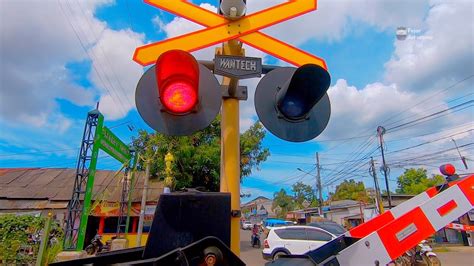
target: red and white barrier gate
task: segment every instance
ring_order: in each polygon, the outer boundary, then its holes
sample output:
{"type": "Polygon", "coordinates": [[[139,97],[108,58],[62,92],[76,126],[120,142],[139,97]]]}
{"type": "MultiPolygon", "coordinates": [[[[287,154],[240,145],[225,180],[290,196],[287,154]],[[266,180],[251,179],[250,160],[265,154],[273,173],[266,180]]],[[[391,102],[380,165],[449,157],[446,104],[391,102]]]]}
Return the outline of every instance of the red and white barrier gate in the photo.
{"type": "Polygon", "coordinates": [[[466,178],[458,182],[453,182],[448,189],[438,193],[436,189],[430,189],[424,192],[377,217],[349,231],[346,235],[361,239],[340,252],[336,257],[341,265],[385,265],[394,260],[420,242],[430,236],[473,208],[474,206],[474,175],[466,178]]]}
{"type": "Polygon", "coordinates": [[[455,223],[451,223],[447,225],[446,228],[454,229],[458,230],[467,231],[474,231],[474,226],[459,224],[455,223]]]}

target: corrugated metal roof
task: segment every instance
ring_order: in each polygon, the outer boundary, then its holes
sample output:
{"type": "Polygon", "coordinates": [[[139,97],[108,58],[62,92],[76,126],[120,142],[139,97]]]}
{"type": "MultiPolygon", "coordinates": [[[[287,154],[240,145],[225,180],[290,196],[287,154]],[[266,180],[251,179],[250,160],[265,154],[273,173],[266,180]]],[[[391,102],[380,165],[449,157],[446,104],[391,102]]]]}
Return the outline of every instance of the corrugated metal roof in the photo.
{"type": "MultiPolygon", "coordinates": [[[[0,198],[11,199],[34,199],[39,200],[43,199],[53,201],[67,201],[71,198],[75,174],[75,169],[63,168],[55,168],[51,169],[39,168],[0,168],[0,198]]],[[[93,196],[93,200],[96,200],[106,188],[110,195],[102,200],[119,202],[121,194],[121,173],[114,178],[115,171],[101,170],[97,170],[94,182],[93,196]]],[[[163,183],[150,180],[149,184],[148,201],[157,201],[163,189],[163,183]]],[[[143,188],[143,182],[144,172],[137,172],[135,176],[135,188],[132,194],[132,201],[140,201],[143,188]]]]}

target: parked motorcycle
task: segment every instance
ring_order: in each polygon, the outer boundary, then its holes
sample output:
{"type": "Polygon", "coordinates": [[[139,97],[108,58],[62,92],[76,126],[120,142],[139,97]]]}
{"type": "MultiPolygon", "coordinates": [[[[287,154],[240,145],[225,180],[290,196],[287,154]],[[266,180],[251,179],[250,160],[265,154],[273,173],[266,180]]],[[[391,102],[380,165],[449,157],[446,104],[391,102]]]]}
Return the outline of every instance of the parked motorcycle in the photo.
{"type": "Polygon", "coordinates": [[[113,236],[111,239],[107,240],[105,244],[100,252],[106,252],[111,251],[112,242],[115,238],[116,240],[116,236],[113,236]]]}
{"type": "Polygon", "coordinates": [[[437,256],[432,250],[432,248],[428,245],[425,239],[416,246],[394,261],[395,265],[400,266],[417,266],[421,265],[425,266],[441,266],[441,262],[437,256]]]}
{"type": "Polygon", "coordinates": [[[101,240],[102,237],[101,236],[97,234],[92,240],[91,242],[85,249],[88,255],[93,255],[97,253],[102,251],[104,245],[101,240]]]}

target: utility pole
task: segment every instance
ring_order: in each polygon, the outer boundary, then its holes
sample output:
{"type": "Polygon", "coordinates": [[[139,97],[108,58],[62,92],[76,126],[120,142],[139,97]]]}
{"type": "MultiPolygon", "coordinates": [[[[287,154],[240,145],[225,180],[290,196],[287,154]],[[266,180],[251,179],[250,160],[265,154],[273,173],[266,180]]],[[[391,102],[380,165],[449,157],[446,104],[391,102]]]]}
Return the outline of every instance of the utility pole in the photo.
{"type": "Polygon", "coordinates": [[[320,171],[320,167],[319,154],[320,153],[316,152],[316,156],[317,176],[316,184],[317,186],[319,197],[319,215],[322,216],[323,216],[323,210],[322,206],[323,202],[322,195],[322,189],[320,171]]]}
{"type": "MultiPolygon", "coordinates": [[[[227,91],[227,96],[223,98],[222,104],[221,133],[221,143],[220,192],[227,192],[231,194],[231,208],[230,227],[230,247],[233,253],[240,257],[240,219],[241,215],[240,204],[240,182],[241,178],[240,159],[240,149],[239,98],[237,97],[239,88],[239,79],[223,76],[222,85],[227,91]]],[[[227,18],[233,20],[245,16],[246,2],[242,0],[221,0],[218,10],[227,18]]],[[[245,56],[245,51],[242,47],[242,43],[236,39],[231,39],[222,45],[222,47],[216,49],[216,54],[238,56],[245,56]]]]}
{"type": "Polygon", "coordinates": [[[389,208],[390,209],[392,208],[391,197],[388,180],[388,176],[386,163],[384,155],[383,140],[383,134],[385,134],[385,128],[381,126],[380,125],[377,129],[377,131],[379,139],[380,146],[382,158],[382,164],[383,162],[382,168],[384,175],[386,186],[388,200],[389,208]]]}
{"type": "Polygon", "coordinates": [[[459,155],[462,162],[465,167],[466,171],[468,169],[468,165],[467,164],[466,159],[465,157],[461,155],[460,151],[456,142],[453,138],[452,140],[454,143],[459,155]]]}
{"type": "Polygon", "coordinates": [[[379,186],[375,168],[373,157],[371,157],[371,168],[370,166],[371,175],[372,175],[374,179],[374,183],[376,194],[376,203],[378,207],[379,211],[379,214],[382,214],[384,211],[383,202],[381,196],[380,188],[379,186]]]}
{"type": "Polygon", "coordinates": [[[145,171],[144,184],[140,208],[140,212],[138,229],[136,241],[136,245],[137,247],[141,246],[141,240],[142,236],[144,219],[146,206],[148,187],[149,180],[150,166],[151,160],[149,157],[146,161],[146,167],[145,171]]]}

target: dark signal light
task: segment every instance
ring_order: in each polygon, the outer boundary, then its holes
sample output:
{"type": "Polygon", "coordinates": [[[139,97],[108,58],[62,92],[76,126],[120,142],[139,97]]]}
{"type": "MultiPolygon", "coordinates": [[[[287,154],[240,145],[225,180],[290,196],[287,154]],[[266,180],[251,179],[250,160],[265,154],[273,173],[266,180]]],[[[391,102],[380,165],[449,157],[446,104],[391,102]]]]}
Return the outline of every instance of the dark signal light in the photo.
{"type": "Polygon", "coordinates": [[[176,114],[184,114],[193,110],[196,106],[198,102],[199,90],[199,64],[193,56],[186,52],[179,50],[172,50],[162,54],[157,60],[156,63],[155,73],[161,102],[164,106],[166,110],[176,114]]]}
{"type": "Polygon", "coordinates": [[[291,120],[296,120],[303,119],[305,115],[309,114],[314,105],[322,99],[330,85],[330,77],[328,72],[324,69],[318,66],[310,64],[302,66],[295,71],[288,83],[283,85],[282,89],[279,90],[277,96],[277,105],[280,112],[287,118],[291,120]]]}
{"type": "Polygon", "coordinates": [[[330,85],[330,76],[326,69],[318,65],[308,64],[298,68],[288,67],[283,67],[277,68],[266,74],[258,84],[255,94],[255,106],[259,119],[265,127],[267,129],[276,136],[282,139],[293,142],[301,142],[310,140],[321,134],[326,127],[329,121],[331,111],[329,98],[327,92],[330,85]]]}

